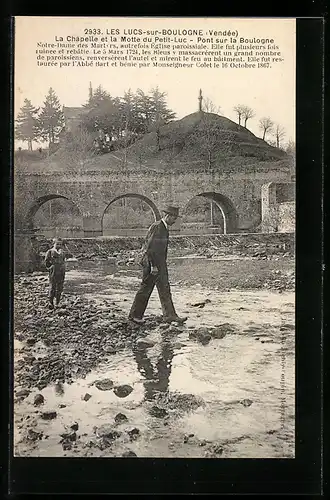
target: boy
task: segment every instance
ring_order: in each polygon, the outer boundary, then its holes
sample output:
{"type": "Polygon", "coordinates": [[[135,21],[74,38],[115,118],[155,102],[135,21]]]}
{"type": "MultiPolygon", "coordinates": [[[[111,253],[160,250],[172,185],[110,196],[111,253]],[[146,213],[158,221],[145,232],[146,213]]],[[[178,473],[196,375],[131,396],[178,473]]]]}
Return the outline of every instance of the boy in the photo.
{"type": "Polygon", "coordinates": [[[55,297],[57,307],[59,305],[63,288],[65,276],[65,255],[62,247],[63,247],[61,238],[54,238],[53,243],[53,247],[48,250],[45,256],[45,265],[49,272],[49,308],[54,310],[54,299],[55,297]]]}

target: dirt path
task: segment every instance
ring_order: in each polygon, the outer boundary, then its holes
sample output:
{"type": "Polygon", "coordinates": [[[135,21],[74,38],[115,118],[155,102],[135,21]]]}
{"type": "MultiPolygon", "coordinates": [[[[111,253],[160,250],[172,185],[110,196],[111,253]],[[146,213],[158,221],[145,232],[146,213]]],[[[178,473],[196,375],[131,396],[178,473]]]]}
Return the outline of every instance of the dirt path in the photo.
{"type": "Polygon", "coordinates": [[[157,317],[160,312],[159,300],[156,293],[151,296],[145,328],[136,327],[127,322],[126,317],[139,280],[136,269],[112,267],[103,263],[75,264],[68,270],[63,308],[51,313],[46,309],[47,282],[45,274],[19,277],[16,284],[15,380],[15,456],[120,456],[134,453],[141,457],[294,457],[294,292],[292,288],[292,262],[287,260],[267,262],[244,261],[212,262],[196,258],[170,261],[173,298],[179,314],[190,315],[184,328],[173,325],[168,329],[157,317]],[[253,276],[247,284],[249,273],[253,276]]]}

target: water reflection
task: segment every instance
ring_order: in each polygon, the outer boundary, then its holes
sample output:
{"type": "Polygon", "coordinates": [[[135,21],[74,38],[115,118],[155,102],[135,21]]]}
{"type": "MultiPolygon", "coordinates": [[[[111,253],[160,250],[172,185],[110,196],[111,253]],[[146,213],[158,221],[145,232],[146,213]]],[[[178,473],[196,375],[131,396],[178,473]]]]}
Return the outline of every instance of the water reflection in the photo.
{"type": "Polygon", "coordinates": [[[145,389],[145,399],[150,401],[154,399],[159,392],[164,392],[168,391],[169,385],[169,379],[171,372],[174,353],[173,345],[162,334],[162,340],[160,344],[161,351],[157,358],[156,368],[153,366],[151,360],[148,356],[147,349],[145,348],[134,348],[132,353],[137,364],[138,370],[141,374],[146,379],[143,384],[145,389]]]}
{"type": "Polygon", "coordinates": [[[64,395],[64,384],[57,379],[54,386],[55,392],[58,396],[60,396],[64,395]]]}

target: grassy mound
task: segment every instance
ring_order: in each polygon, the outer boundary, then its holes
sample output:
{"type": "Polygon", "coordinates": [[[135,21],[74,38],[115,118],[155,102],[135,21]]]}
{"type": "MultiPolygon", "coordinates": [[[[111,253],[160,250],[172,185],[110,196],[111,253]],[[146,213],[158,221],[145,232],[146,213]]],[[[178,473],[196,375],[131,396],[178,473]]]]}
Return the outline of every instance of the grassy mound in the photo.
{"type": "Polygon", "coordinates": [[[123,169],[134,171],[141,169],[159,171],[197,171],[219,170],[225,172],[281,168],[290,168],[291,161],[288,155],[281,149],[271,146],[263,140],[257,137],[245,127],[241,126],[227,118],[213,113],[197,112],[162,126],[144,135],[126,148],[122,148],[106,154],[93,156],[84,155],[82,151],[69,157],[65,150],[61,148],[47,159],[32,168],[38,168],[42,171],[80,170],[95,171],[101,170],[117,172],[123,169]]]}

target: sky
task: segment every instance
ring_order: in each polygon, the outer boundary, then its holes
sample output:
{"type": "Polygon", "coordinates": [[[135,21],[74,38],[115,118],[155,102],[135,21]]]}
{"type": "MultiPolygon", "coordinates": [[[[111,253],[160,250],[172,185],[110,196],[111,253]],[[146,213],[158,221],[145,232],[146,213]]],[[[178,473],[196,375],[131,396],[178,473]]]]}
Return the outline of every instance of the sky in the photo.
{"type": "Polygon", "coordinates": [[[130,88],[133,92],[140,88],[146,92],[156,86],[167,93],[168,106],[176,113],[178,119],[198,110],[198,94],[201,87],[204,96],[211,100],[216,107],[220,107],[220,114],[237,121],[233,107],[238,104],[244,104],[254,109],[256,115],[248,123],[248,128],[257,136],[262,135],[257,123],[261,117],[269,116],[274,122],[280,124],[286,131],[285,141],[295,140],[295,19],[239,18],[131,18],[35,17],[15,17],[15,61],[14,96],[15,118],[26,97],[37,107],[41,106],[50,86],[54,89],[62,106],[80,106],[87,101],[89,84],[95,89],[99,84],[113,96],[120,96],[130,88]],[[54,42],[55,36],[82,36],[84,28],[111,29],[141,28],[146,29],[193,29],[238,30],[240,36],[247,38],[273,38],[281,51],[284,62],[275,65],[270,69],[162,68],[72,68],[37,67],[36,58],[36,42],[54,42]]]}

